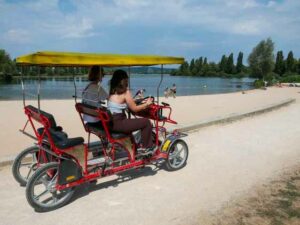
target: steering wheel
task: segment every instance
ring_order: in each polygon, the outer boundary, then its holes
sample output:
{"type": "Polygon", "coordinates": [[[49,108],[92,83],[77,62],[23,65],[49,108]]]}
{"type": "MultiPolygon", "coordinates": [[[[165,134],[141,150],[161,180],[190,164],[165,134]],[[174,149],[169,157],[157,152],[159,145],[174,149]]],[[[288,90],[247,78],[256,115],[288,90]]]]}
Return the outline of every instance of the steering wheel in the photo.
{"type": "Polygon", "coordinates": [[[135,103],[138,105],[140,105],[144,103],[145,102],[150,98],[152,99],[152,101],[153,103],[155,99],[154,96],[149,96],[139,99],[135,99],[135,103]]]}

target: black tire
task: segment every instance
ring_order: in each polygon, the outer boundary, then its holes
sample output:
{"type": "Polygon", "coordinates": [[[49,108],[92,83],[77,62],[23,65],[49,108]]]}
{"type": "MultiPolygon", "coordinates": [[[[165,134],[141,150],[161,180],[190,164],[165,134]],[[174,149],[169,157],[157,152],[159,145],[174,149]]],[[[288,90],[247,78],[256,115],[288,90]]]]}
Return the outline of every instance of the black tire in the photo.
{"type": "Polygon", "coordinates": [[[165,164],[166,170],[171,171],[175,171],[180,169],[183,168],[186,164],[188,157],[189,152],[188,149],[186,142],[181,139],[178,139],[172,143],[168,152],[168,158],[166,159],[165,164]],[[180,145],[182,147],[179,149],[180,145]],[[182,155],[183,152],[183,157],[181,157],[182,155]]]}
{"type": "Polygon", "coordinates": [[[36,157],[40,149],[36,146],[32,146],[27,148],[20,153],[18,154],[13,163],[12,168],[12,172],[15,179],[20,185],[21,186],[26,186],[28,180],[36,170],[37,169],[36,164],[37,166],[37,159],[36,157]],[[26,167],[28,168],[28,172],[23,171],[23,168],[21,172],[22,167],[26,167]]]}
{"type": "Polygon", "coordinates": [[[45,164],[36,171],[29,180],[26,187],[26,197],[28,202],[36,211],[41,212],[45,212],[53,210],[63,206],[69,202],[72,197],[74,193],[74,188],[70,188],[59,191],[56,190],[55,187],[57,181],[59,162],[51,162],[46,164],[45,164]],[[46,189],[37,195],[36,196],[35,190],[38,185],[40,185],[38,188],[46,189]],[[50,195],[44,200],[40,199],[41,197],[45,197],[46,194],[50,195]]]}

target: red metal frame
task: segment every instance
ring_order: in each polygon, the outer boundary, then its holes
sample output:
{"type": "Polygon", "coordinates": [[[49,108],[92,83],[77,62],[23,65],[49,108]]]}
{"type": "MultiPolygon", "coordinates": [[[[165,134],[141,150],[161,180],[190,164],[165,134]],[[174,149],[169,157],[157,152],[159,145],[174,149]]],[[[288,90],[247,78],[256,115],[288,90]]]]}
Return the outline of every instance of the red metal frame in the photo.
{"type": "MultiPolygon", "coordinates": [[[[82,103],[77,103],[76,108],[80,116],[83,125],[89,136],[88,141],[90,140],[90,133],[97,135],[102,140],[106,141],[112,145],[111,154],[113,160],[115,160],[115,145],[121,145],[123,149],[127,152],[129,163],[124,165],[117,166],[113,163],[109,167],[105,168],[100,167],[94,172],[88,172],[88,149],[89,143],[84,145],[84,165],[80,165],[79,161],[74,157],[70,156],[75,160],[77,164],[83,167],[83,177],[76,181],[63,185],[56,185],[56,189],[60,190],[79,185],[85,182],[107,176],[133,168],[138,168],[158,159],[166,159],[168,154],[160,151],[159,144],[159,131],[166,135],[166,130],[163,126],[165,122],[173,123],[176,124],[176,122],[170,119],[171,109],[169,106],[151,105],[147,113],[146,111],[136,114],[136,115],[148,118],[154,121],[154,127],[156,135],[156,145],[158,149],[151,157],[147,158],[136,159],[136,144],[132,135],[124,138],[116,139],[113,138],[110,132],[108,124],[110,121],[110,117],[107,111],[103,108],[88,108],[88,111],[82,103]],[[83,114],[86,114],[97,117],[101,122],[106,135],[101,135],[89,129],[83,120],[83,114]],[[122,144],[122,140],[129,137],[133,144],[132,148],[133,154],[131,155],[129,150],[122,144]],[[166,109],[170,111],[167,117],[162,117],[162,110],[166,109]],[[163,125],[158,124],[162,121],[163,125]]],[[[68,151],[72,151],[73,147],[66,149],[59,149],[55,144],[49,130],[51,127],[51,123],[49,119],[41,113],[27,106],[24,109],[28,119],[23,129],[23,132],[28,124],[30,123],[37,138],[38,144],[41,146],[46,135],[51,149],[58,157],[56,160],[60,161],[59,157],[65,154],[68,154],[68,151]],[[34,120],[41,124],[44,128],[42,135],[38,133],[33,120],[34,120]]],[[[44,162],[47,162],[46,156],[44,151],[40,151],[39,157],[44,157],[44,162]]],[[[103,144],[103,152],[104,156],[108,156],[104,145],[103,144]]]]}

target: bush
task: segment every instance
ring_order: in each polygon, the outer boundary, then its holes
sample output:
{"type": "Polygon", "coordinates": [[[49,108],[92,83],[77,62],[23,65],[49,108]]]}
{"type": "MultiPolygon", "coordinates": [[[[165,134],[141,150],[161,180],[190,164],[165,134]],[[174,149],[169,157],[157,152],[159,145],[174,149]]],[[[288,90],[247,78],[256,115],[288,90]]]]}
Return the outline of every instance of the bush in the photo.
{"type": "Polygon", "coordinates": [[[248,74],[243,71],[235,75],[236,78],[242,78],[248,76],[248,74]]]}
{"type": "Polygon", "coordinates": [[[273,72],[270,73],[268,73],[264,78],[266,82],[267,80],[267,85],[270,86],[274,85],[279,79],[280,78],[279,75],[273,72]]]}
{"type": "Polygon", "coordinates": [[[5,82],[11,82],[13,80],[13,76],[10,74],[6,74],[5,72],[5,74],[1,72],[0,73],[0,80],[1,80],[5,82]]]}
{"type": "Polygon", "coordinates": [[[215,71],[209,71],[207,72],[206,72],[205,76],[212,77],[218,76],[218,73],[215,71]]]}
{"type": "Polygon", "coordinates": [[[8,74],[5,74],[4,76],[4,80],[7,82],[11,82],[13,79],[12,75],[8,74]]]}
{"type": "Polygon", "coordinates": [[[264,86],[264,81],[262,80],[255,80],[254,83],[254,87],[258,89],[259,88],[265,87],[264,86]]]}
{"type": "Polygon", "coordinates": [[[300,75],[289,75],[291,76],[282,77],[280,80],[281,83],[300,83],[300,75]]]}
{"type": "Polygon", "coordinates": [[[292,72],[288,71],[289,72],[286,72],[281,76],[285,77],[289,77],[297,75],[296,74],[292,72]]]}

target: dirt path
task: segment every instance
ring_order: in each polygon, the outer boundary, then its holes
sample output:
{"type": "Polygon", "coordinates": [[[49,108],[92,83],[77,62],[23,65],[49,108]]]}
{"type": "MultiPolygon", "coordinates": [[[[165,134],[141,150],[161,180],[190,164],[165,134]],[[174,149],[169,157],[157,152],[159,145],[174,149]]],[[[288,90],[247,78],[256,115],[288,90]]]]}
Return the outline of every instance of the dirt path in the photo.
{"type": "Polygon", "coordinates": [[[125,225],[146,224],[203,224],[201,215],[209,215],[214,213],[231,200],[246,194],[256,185],[267,181],[278,174],[284,168],[300,163],[300,105],[299,101],[294,104],[276,111],[253,118],[249,118],[235,123],[206,128],[192,134],[186,139],[190,149],[190,154],[187,166],[183,169],[172,173],[162,170],[158,170],[153,167],[148,167],[140,171],[134,171],[118,177],[113,176],[98,183],[94,186],[85,186],[81,188],[73,202],[62,208],[52,212],[40,214],[33,211],[26,201],[24,188],[19,187],[12,177],[9,167],[1,168],[0,173],[1,180],[0,187],[0,224],[10,225],[21,224],[27,225],[35,223],[52,225],[85,224],[125,225]]]}

